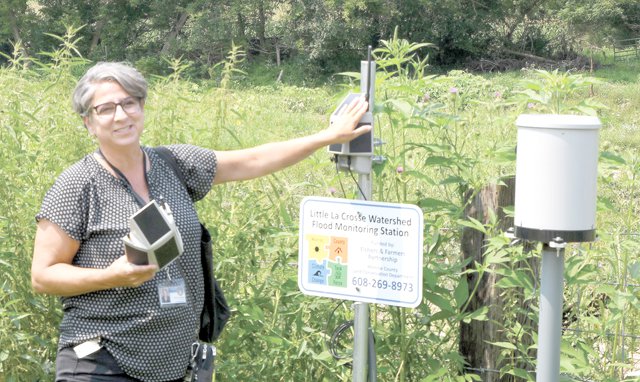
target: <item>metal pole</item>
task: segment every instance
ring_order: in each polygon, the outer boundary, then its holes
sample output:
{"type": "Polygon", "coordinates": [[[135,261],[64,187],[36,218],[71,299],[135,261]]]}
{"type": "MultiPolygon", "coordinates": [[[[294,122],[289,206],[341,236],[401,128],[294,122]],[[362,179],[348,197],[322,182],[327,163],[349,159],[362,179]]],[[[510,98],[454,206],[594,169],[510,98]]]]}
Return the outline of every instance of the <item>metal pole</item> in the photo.
{"type": "Polygon", "coordinates": [[[560,374],[560,345],[562,325],[563,293],[564,251],[564,243],[555,249],[544,243],[542,254],[539,322],[538,337],[537,366],[536,382],[558,382],[560,374]]]}
{"type": "Polygon", "coordinates": [[[354,382],[365,382],[367,378],[367,366],[368,344],[369,311],[369,303],[357,302],[354,305],[355,314],[354,325],[354,338],[353,365],[352,374],[354,382]]]}
{"type": "MultiPolygon", "coordinates": [[[[354,321],[354,339],[353,362],[352,374],[353,382],[365,382],[367,379],[368,361],[369,331],[370,322],[369,311],[369,303],[357,302],[354,305],[355,316],[354,321]]],[[[359,195],[358,199],[365,200],[371,200],[372,192],[372,185],[371,174],[359,174],[358,184],[359,186],[359,195]]]]}
{"type": "MultiPolygon", "coordinates": [[[[353,358],[352,377],[353,382],[363,382],[367,381],[368,359],[369,351],[368,346],[374,344],[369,344],[369,328],[370,324],[369,309],[369,303],[357,302],[354,305],[355,316],[354,321],[354,341],[353,358]]],[[[375,80],[375,65],[371,60],[371,47],[369,47],[368,60],[361,62],[361,79],[360,83],[361,93],[366,94],[369,105],[369,112],[373,112],[373,107],[375,80]]],[[[353,157],[351,161],[358,161],[365,164],[362,166],[356,162],[356,168],[364,168],[370,170],[359,173],[358,182],[358,199],[363,200],[371,200],[372,196],[372,184],[371,169],[373,157],[373,152],[371,156],[353,157]]]]}

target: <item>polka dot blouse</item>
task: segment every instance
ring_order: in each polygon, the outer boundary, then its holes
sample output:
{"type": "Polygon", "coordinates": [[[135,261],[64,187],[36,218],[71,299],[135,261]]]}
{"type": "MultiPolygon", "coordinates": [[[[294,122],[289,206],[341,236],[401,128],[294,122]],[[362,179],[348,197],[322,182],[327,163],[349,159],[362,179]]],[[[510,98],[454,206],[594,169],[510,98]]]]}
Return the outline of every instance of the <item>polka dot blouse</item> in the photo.
{"type": "MultiPolygon", "coordinates": [[[[204,287],[199,251],[200,229],[199,222],[193,203],[202,198],[210,191],[217,164],[214,151],[190,145],[168,145],[188,183],[186,190],[169,165],[150,148],[144,147],[151,164],[148,174],[149,191],[152,199],[163,198],[170,206],[184,242],[184,254],[160,272],[151,280],[136,288],[115,288],[61,299],[64,314],[60,327],[59,349],[76,345],[92,338],[101,337],[104,345],[125,372],[131,376],[146,381],[163,381],[181,378],[185,373],[190,356],[190,346],[198,337],[199,319],[204,300],[204,287]],[[185,280],[187,304],[181,306],[161,307],[158,295],[158,285],[169,278],[185,280]]],[[[45,196],[36,220],[46,219],[58,225],[71,237],[80,242],[79,249],[72,264],[80,267],[105,268],[125,253],[122,238],[129,232],[128,219],[139,207],[127,182],[113,176],[90,154],[63,172],[45,196]]]]}

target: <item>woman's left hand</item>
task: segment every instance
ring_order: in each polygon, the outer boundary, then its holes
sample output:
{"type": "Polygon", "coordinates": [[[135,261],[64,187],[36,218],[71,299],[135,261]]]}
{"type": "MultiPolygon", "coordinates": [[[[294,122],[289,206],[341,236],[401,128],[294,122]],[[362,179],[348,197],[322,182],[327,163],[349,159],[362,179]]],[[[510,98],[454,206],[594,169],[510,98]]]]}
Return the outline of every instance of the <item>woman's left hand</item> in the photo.
{"type": "Polygon", "coordinates": [[[330,125],[325,131],[327,133],[332,134],[331,143],[344,143],[352,140],[372,130],[372,125],[364,125],[358,126],[358,124],[368,109],[369,105],[364,96],[361,96],[340,110],[330,125]]]}

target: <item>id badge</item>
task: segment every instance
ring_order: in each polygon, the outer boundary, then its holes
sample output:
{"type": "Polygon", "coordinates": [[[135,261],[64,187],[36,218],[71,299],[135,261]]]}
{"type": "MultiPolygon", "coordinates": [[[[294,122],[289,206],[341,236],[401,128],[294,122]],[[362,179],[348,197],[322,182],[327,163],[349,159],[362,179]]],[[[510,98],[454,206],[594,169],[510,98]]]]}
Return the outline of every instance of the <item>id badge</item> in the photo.
{"type": "Polygon", "coordinates": [[[85,357],[96,352],[102,348],[101,340],[102,339],[98,337],[87,341],[76,346],[72,348],[75,352],[78,359],[86,358],[85,357]]]}
{"type": "Polygon", "coordinates": [[[185,284],[183,279],[173,279],[169,280],[164,280],[158,284],[158,289],[159,299],[161,307],[170,307],[182,305],[186,305],[186,291],[185,284]]]}

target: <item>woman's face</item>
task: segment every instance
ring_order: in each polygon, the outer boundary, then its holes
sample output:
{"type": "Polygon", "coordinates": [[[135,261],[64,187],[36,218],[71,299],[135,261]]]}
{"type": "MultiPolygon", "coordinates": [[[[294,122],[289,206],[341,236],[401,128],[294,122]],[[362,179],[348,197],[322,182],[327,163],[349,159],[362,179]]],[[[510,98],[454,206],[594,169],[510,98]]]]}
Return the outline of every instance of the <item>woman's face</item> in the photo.
{"type": "Polygon", "coordinates": [[[144,126],[144,101],[130,96],[116,81],[107,81],[97,84],[89,114],[83,118],[84,122],[90,133],[96,137],[98,144],[102,147],[108,146],[114,148],[132,145],[136,147],[140,145],[140,139],[144,126]]]}

